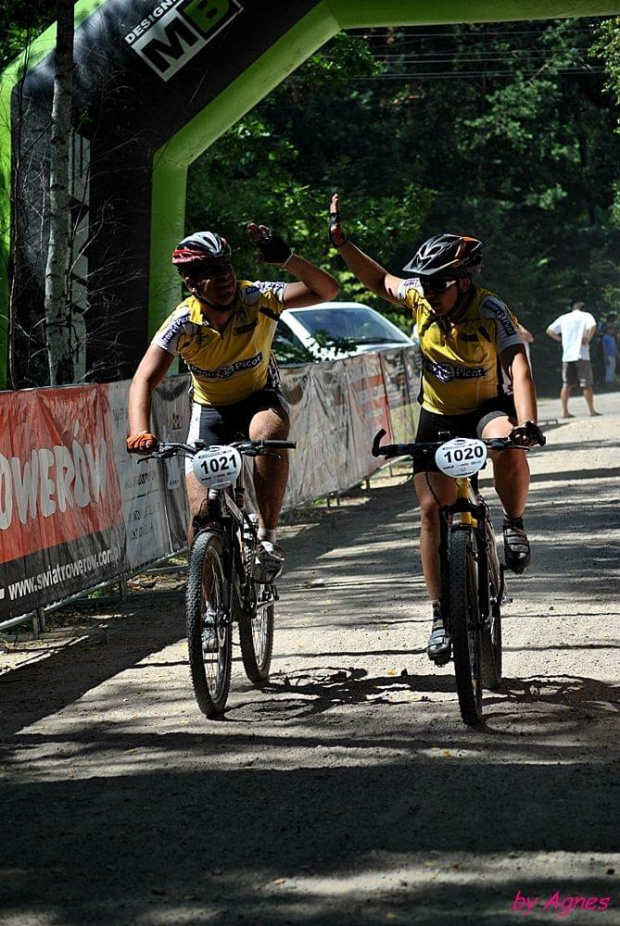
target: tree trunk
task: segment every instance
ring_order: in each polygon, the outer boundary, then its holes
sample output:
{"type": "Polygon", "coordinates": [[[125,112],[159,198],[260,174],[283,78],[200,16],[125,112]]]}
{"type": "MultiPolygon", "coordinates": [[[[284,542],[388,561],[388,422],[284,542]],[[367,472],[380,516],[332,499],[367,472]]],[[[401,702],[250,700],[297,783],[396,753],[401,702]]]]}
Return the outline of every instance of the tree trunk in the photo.
{"type": "Polygon", "coordinates": [[[54,91],[53,95],[50,175],[50,232],[45,279],[46,344],[48,353],[50,385],[73,382],[74,377],[71,341],[71,313],[67,295],[67,270],[69,250],[69,163],[72,123],[72,91],[74,24],[74,0],[56,0],[57,28],[54,91]]]}

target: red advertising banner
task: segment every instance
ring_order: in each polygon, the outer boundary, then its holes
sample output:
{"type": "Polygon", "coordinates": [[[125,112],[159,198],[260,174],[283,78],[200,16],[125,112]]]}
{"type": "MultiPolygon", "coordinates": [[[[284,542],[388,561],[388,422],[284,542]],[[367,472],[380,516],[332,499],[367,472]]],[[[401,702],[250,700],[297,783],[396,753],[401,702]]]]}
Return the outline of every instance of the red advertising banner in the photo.
{"type": "Polygon", "coordinates": [[[60,599],[73,591],[121,571],[124,557],[124,532],[118,476],[112,446],[106,386],[71,387],[0,394],[0,613],[9,616],[60,599]]]}

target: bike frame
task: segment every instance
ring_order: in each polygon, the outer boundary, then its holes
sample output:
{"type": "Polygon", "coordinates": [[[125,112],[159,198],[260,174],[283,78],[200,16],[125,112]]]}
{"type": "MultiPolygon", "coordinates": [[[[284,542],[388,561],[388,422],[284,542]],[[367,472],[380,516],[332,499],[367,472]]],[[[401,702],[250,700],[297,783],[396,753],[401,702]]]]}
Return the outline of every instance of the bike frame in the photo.
{"type": "MultiPolygon", "coordinates": [[[[254,542],[259,543],[255,526],[245,507],[245,480],[246,462],[243,456],[241,471],[233,486],[208,490],[208,512],[206,516],[195,516],[194,523],[195,536],[202,530],[218,530],[225,537],[224,552],[226,573],[230,580],[227,584],[227,596],[234,595],[233,589],[237,590],[239,597],[238,603],[241,608],[248,596],[247,583],[249,578],[244,567],[243,550],[244,527],[252,535],[254,542]]],[[[227,600],[225,604],[229,614],[233,614],[233,601],[227,600]]],[[[274,588],[273,601],[277,600],[274,588]]]]}

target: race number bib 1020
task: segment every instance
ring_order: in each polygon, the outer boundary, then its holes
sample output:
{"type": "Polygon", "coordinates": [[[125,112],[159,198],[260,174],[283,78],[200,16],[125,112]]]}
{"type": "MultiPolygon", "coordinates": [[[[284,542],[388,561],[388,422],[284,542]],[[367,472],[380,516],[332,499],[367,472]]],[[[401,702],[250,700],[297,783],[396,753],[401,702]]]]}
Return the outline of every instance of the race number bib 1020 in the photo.
{"type": "Polygon", "coordinates": [[[436,464],[442,473],[454,478],[471,476],[480,470],[485,464],[487,457],[487,451],[486,446],[481,440],[464,438],[455,438],[445,443],[436,450],[435,457],[436,464]]]}

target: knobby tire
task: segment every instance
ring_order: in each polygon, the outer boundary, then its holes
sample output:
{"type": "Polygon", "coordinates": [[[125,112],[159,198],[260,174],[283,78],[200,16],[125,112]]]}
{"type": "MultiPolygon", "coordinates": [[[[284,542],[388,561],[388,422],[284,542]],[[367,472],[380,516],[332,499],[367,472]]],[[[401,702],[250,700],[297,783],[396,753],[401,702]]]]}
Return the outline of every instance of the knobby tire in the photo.
{"type": "Polygon", "coordinates": [[[462,719],[468,726],[480,722],[482,710],[481,641],[476,562],[475,564],[472,533],[468,530],[455,529],[449,536],[450,631],[452,640],[456,685],[462,719]]]}
{"type": "Polygon", "coordinates": [[[274,606],[273,602],[274,588],[272,584],[255,583],[251,577],[255,559],[255,542],[249,541],[244,546],[244,556],[247,581],[250,592],[239,616],[239,638],[243,664],[248,679],[258,687],[268,680],[272,660],[274,627],[274,606]],[[263,604],[264,600],[271,600],[272,604],[263,604]]]}
{"type": "Polygon", "coordinates": [[[231,601],[225,572],[223,542],[217,533],[206,530],[197,535],[192,545],[189,557],[186,608],[188,647],[191,680],[199,708],[209,719],[223,713],[229,693],[232,657],[232,627],[229,608],[225,609],[224,604],[231,601]],[[216,624],[217,652],[204,653],[202,644],[203,618],[207,608],[217,615],[216,624]]]}
{"type": "Polygon", "coordinates": [[[502,647],[501,604],[500,597],[502,584],[497,547],[492,525],[488,522],[489,539],[488,543],[490,615],[482,631],[481,642],[481,673],[483,687],[493,691],[501,688],[502,678],[502,647]]]}

